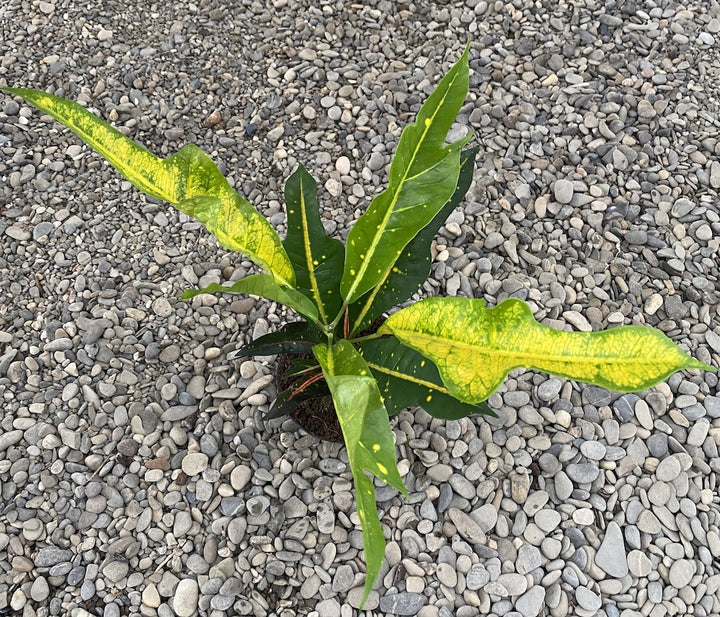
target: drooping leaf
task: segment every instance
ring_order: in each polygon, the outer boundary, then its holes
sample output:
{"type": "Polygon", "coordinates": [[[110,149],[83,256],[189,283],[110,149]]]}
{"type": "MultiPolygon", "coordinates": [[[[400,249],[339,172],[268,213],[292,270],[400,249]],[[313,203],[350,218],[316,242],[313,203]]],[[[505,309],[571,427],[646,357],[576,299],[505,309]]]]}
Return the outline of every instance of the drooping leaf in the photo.
{"type": "Polygon", "coordinates": [[[63,124],[101,155],[135,186],[147,194],[171,203],[181,211],[199,220],[214,235],[222,246],[246,255],[272,275],[278,284],[294,286],[294,271],[277,233],[263,216],[248,202],[234,191],[209,157],[194,145],[186,145],[175,154],[163,160],[139,145],[78,104],[41,91],[21,88],[2,88],[8,92],[17,95],[63,124]]]}
{"type": "Polygon", "coordinates": [[[294,267],[298,287],[311,291],[311,296],[317,306],[321,323],[327,324],[337,315],[342,302],[339,289],[340,278],[342,274],[344,257],[344,245],[338,240],[327,236],[320,217],[316,183],[301,164],[285,184],[285,196],[288,220],[288,231],[283,245],[294,267]]]}
{"type": "Polygon", "coordinates": [[[361,604],[365,603],[380,569],[384,557],[385,541],[379,520],[373,482],[364,472],[370,472],[408,496],[396,466],[395,449],[387,412],[383,404],[377,384],[364,360],[347,340],[342,340],[331,347],[321,344],[312,349],[321,366],[331,392],[342,431],[355,484],[359,517],[361,522],[367,569],[363,596],[361,604]]]}
{"type": "Polygon", "coordinates": [[[213,283],[202,289],[190,289],[185,291],[180,300],[187,300],[204,293],[241,293],[250,294],[266,298],[292,308],[312,321],[318,321],[317,309],[310,299],[297,290],[289,287],[282,287],[270,275],[262,274],[256,274],[245,277],[229,286],[213,283]]]}
{"type": "Polygon", "coordinates": [[[645,390],[679,370],[692,368],[716,370],[689,356],[658,330],[642,326],[625,326],[599,332],[567,332],[552,329],[535,321],[528,305],[517,299],[507,299],[492,309],[485,308],[483,300],[454,297],[450,298],[429,298],[396,313],[387,319],[378,332],[393,334],[405,344],[429,358],[437,365],[444,384],[455,397],[465,402],[476,403],[487,399],[500,385],[511,370],[522,367],[539,370],[578,381],[587,382],[624,392],[645,390]]]}
{"type": "Polygon", "coordinates": [[[472,183],[475,159],[479,147],[475,146],[461,152],[460,171],[455,191],[443,208],[427,226],[421,230],[403,250],[399,258],[386,271],[379,284],[350,307],[352,328],[351,333],[360,331],[372,324],[374,320],[386,311],[410,298],[422,285],[429,275],[431,267],[430,246],[438,231],[455,208],[460,204],[472,183]]]}
{"type": "Polygon", "coordinates": [[[420,406],[435,417],[448,420],[457,419],[475,414],[497,415],[483,403],[477,405],[461,402],[452,396],[442,382],[436,366],[415,350],[405,346],[394,336],[380,339],[372,339],[361,343],[360,351],[376,379],[388,413],[392,415],[408,407],[420,406]]]}
{"type": "Polygon", "coordinates": [[[319,332],[312,324],[302,321],[288,323],[277,331],[263,335],[240,349],[232,353],[232,359],[242,357],[275,355],[280,353],[307,354],[311,353],[312,347],[320,341],[319,332]]]}
{"type": "Polygon", "coordinates": [[[469,46],[458,61],[441,81],[420,110],[415,123],[407,126],[403,131],[390,167],[388,188],[374,199],[367,210],[358,220],[348,235],[344,270],[341,285],[342,297],[349,303],[354,302],[381,281],[385,273],[398,258],[411,239],[435,217],[455,191],[460,167],[460,150],[470,136],[449,145],[445,145],[445,138],[467,94],[469,79],[469,46]]]}

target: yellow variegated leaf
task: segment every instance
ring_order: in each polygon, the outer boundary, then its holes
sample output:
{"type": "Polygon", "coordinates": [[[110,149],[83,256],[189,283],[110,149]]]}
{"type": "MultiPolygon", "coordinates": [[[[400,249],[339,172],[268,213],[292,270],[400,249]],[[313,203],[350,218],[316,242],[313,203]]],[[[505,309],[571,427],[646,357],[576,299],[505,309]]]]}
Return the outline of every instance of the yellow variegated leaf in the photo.
{"type": "Polygon", "coordinates": [[[268,222],[250,203],[235,192],[210,158],[194,145],[187,145],[173,155],[164,160],[156,156],[104,122],[79,104],[38,90],[15,88],[3,88],[8,92],[17,95],[63,124],[101,155],[135,186],[147,194],[171,203],[183,212],[202,222],[217,238],[219,243],[227,248],[244,253],[269,272],[280,285],[293,286],[295,281],[294,271],[277,233],[268,222]]]}
{"type": "Polygon", "coordinates": [[[578,381],[587,382],[624,392],[644,390],[658,383],[678,370],[695,368],[709,370],[715,369],[690,357],[660,331],[644,326],[625,326],[599,332],[567,332],[552,329],[535,321],[528,305],[518,299],[507,299],[493,309],[486,308],[482,299],[458,298],[430,298],[395,313],[383,324],[378,333],[395,335],[401,342],[429,358],[437,365],[443,381],[451,393],[462,401],[476,403],[487,399],[500,385],[510,371],[521,367],[539,370],[578,381]]]}
{"type": "Polygon", "coordinates": [[[408,496],[397,468],[393,435],[378,386],[363,358],[348,340],[341,340],[332,346],[321,344],[314,346],[313,352],[321,366],[326,381],[331,393],[346,446],[350,465],[355,482],[359,517],[361,522],[367,570],[361,606],[365,603],[381,568],[385,549],[385,541],[378,515],[373,483],[365,472],[369,472],[408,496]]]}

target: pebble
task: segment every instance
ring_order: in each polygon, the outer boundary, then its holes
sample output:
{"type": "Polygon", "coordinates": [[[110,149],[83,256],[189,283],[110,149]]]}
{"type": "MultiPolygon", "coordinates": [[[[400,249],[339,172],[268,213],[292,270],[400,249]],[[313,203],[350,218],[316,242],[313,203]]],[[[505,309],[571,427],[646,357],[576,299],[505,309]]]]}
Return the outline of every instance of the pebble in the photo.
{"type": "Polygon", "coordinates": [[[610,521],[605,531],[605,535],[595,557],[595,562],[598,567],[611,576],[618,578],[624,577],[628,572],[628,565],[623,535],[619,525],[615,521],[610,521]]]}
{"type": "MultiPolygon", "coordinates": [[[[470,125],[481,145],[471,190],[434,237],[431,277],[419,293],[475,296],[494,306],[509,295],[527,300],[541,323],[584,332],[627,323],[653,325],[698,357],[715,364],[720,345],[716,314],[719,168],[713,100],[708,98],[720,21],[702,2],[691,8],[655,2],[636,10],[588,2],[578,24],[558,18],[547,6],[479,0],[434,4],[406,19],[380,2],[358,11],[309,10],[276,0],[251,6],[253,28],[242,41],[246,62],[227,66],[227,50],[214,35],[233,13],[214,1],[158,14],[156,26],[168,40],[142,40],[142,11],[119,17],[112,7],[94,27],[80,20],[56,19],[57,2],[13,3],[2,74],[6,83],[33,87],[30,67],[43,67],[54,91],[75,98],[132,136],[162,128],[145,146],[168,157],[186,143],[204,145],[237,190],[269,217],[282,238],[286,233],[282,184],[299,162],[308,166],[320,187],[323,223],[333,237],[346,237],[351,223],[383,189],[400,131],[464,40],[452,33],[463,25],[473,40],[471,92],[451,133],[459,138],[470,125]],[[361,55],[338,53],[340,41],[362,41],[361,55]],[[191,76],[171,71],[168,48],[175,64],[194,67],[191,76]],[[446,33],[447,55],[437,54],[437,33],[446,33]],[[54,40],[52,49],[30,43],[41,34],[54,40]],[[704,64],[692,61],[692,50],[705,52],[704,64]],[[288,53],[269,55],[267,42],[288,53]]],[[[296,319],[280,305],[244,296],[204,294],[188,302],[175,300],[185,286],[237,280],[255,269],[247,258],[219,247],[201,225],[155,198],[130,198],[131,186],[77,140],[14,96],[4,95],[0,110],[3,117],[0,246],[5,295],[0,351],[2,514],[0,570],[27,576],[0,597],[0,612],[57,614],[79,602],[107,617],[125,615],[350,615],[362,598],[364,567],[361,532],[345,448],[301,433],[290,420],[263,416],[275,396],[274,357],[236,357],[239,347],[296,319]]],[[[414,407],[390,419],[409,500],[379,483],[376,487],[388,554],[366,610],[428,617],[606,615],[717,614],[719,535],[716,528],[718,419],[717,375],[687,370],[640,394],[622,394],[523,369],[512,372],[489,403],[498,415],[439,420],[414,407]]]]}
{"type": "MultiPolygon", "coordinates": [[[[425,604],[425,600],[421,594],[403,592],[401,593],[387,595],[380,598],[379,606],[381,611],[401,616],[416,615],[425,604]]],[[[321,614],[339,614],[339,611],[334,613],[321,613],[317,611],[321,614]]]]}
{"type": "Polygon", "coordinates": [[[206,454],[199,452],[195,452],[186,455],[182,460],[182,470],[189,476],[195,476],[201,473],[207,469],[209,460],[206,454]]]}
{"type": "Polygon", "coordinates": [[[197,580],[186,578],[180,580],[175,591],[172,602],[173,610],[178,617],[192,617],[195,613],[198,607],[199,595],[199,590],[197,580]]]}

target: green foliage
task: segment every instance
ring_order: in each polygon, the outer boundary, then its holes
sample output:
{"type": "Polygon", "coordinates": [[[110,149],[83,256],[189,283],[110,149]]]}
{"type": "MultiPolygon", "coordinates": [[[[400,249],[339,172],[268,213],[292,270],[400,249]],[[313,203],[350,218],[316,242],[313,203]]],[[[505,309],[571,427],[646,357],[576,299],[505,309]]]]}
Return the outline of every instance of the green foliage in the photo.
{"type": "Polygon", "coordinates": [[[214,284],[202,289],[185,291],[184,300],[201,293],[244,293],[262,296],[293,309],[304,318],[252,342],[235,355],[293,354],[293,385],[280,394],[271,415],[286,413],[303,400],[331,392],[356,486],[358,514],[362,527],[367,568],[363,604],[372,588],[384,556],[385,541],[377,511],[373,482],[366,472],[406,493],[396,465],[389,415],[418,404],[437,418],[454,419],[477,413],[493,414],[483,402],[498,388],[510,370],[522,366],[623,391],[647,389],[679,369],[715,369],[691,358],[660,332],[646,327],[620,327],[604,332],[583,333],[556,331],[535,322],[528,305],[512,298],[489,310],[480,299],[430,297],[384,318],[387,310],[410,299],[430,273],[430,243],[450,212],[461,202],[471,183],[477,148],[460,151],[470,137],[446,145],[445,139],[468,93],[469,46],[419,111],[416,122],[403,131],[390,167],[388,188],[376,197],[349,233],[347,246],[327,235],[320,219],[316,183],[302,166],[288,179],[285,189],[289,230],[283,242],[263,216],[231,188],[207,155],[191,144],[163,161],[76,104],[36,90],[6,88],[57,119],[107,159],[123,175],[145,193],[166,200],[203,223],[222,245],[248,255],[267,273],[251,275],[227,287],[214,284]]]}

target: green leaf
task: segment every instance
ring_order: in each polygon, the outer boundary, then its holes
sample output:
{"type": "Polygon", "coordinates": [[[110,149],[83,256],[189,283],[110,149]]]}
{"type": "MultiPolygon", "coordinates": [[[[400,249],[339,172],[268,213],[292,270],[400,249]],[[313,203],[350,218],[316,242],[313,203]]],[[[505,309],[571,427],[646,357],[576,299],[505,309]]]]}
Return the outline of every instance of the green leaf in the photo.
{"type": "Polygon", "coordinates": [[[401,344],[397,338],[388,337],[380,339],[372,339],[361,343],[360,352],[377,380],[384,404],[389,414],[393,415],[405,408],[419,406],[435,417],[448,420],[457,419],[475,414],[497,415],[484,404],[475,405],[462,402],[453,397],[443,384],[437,369],[433,363],[414,350],[401,344]]]}
{"type": "Polygon", "coordinates": [[[245,293],[263,297],[292,308],[302,315],[312,321],[317,321],[318,316],[317,309],[311,300],[295,289],[281,286],[269,275],[263,274],[249,275],[229,286],[213,283],[202,289],[190,289],[185,291],[180,299],[187,300],[204,293],[245,293]]]}
{"type": "Polygon", "coordinates": [[[320,342],[319,331],[312,325],[303,321],[288,323],[278,331],[269,333],[260,337],[233,353],[233,358],[255,356],[266,356],[284,353],[301,354],[310,354],[313,346],[320,342]]]}
{"type": "Polygon", "coordinates": [[[332,320],[339,311],[342,303],[339,288],[340,279],[342,274],[344,257],[344,246],[339,240],[328,237],[326,233],[320,217],[316,182],[300,164],[297,170],[285,183],[285,196],[288,220],[288,231],[283,245],[294,267],[298,286],[309,291],[318,309],[321,322],[325,324],[332,320]]]}
{"type": "Polygon", "coordinates": [[[552,329],[535,321],[528,305],[518,299],[507,299],[493,309],[486,308],[482,299],[458,298],[429,298],[396,313],[387,319],[379,330],[379,334],[392,333],[405,344],[435,362],[443,381],[454,397],[472,404],[487,399],[500,385],[511,370],[522,367],[539,370],[578,381],[587,382],[624,392],[644,390],[658,383],[678,370],[695,368],[709,370],[716,370],[690,357],[658,330],[641,326],[625,326],[599,332],[567,332],[552,329]]]}
{"type": "Polygon", "coordinates": [[[2,88],[8,92],[17,95],[63,124],[101,155],[135,186],[149,195],[169,202],[185,213],[202,222],[222,246],[245,254],[271,274],[279,284],[293,286],[295,281],[293,268],[277,233],[263,216],[248,202],[234,191],[209,157],[194,145],[186,145],[180,151],[164,160],[151,153],[76,103],[38,90],[18,88],[2,88]]]}
{"type": "Polygon", "coordinates": [[[350,307],[350,319],[353,326],[350,334],[361,331],[386,311],[410,298],[422,285],[429,275],[431,267],[430,246],[440,228],[455,208],[460,204],[472,183],[475,159],[479,146],[461,151],[460,172],[455,192],[442,209],[428,225],[420,231],[410,243],[404,248],[400,257],[387,269],[378,285],[350,307]]]}
{"type": "Polygon", "coordinates": [[[414,236],[434,218],[454,192],[460,168],[460,150],[470,136],[449,146],[445,144],[445,138],[467,94],[469,80],[468,47],[458,61],[441,81],[420,110],[415,123],[407,126],[403,131],[390,167],[388,188],[374,199],[368,209],[358,220],[348,235],[345,266],[341,286],[342,295],[348,303],[354,302],[380,282],[414,236]]]}
{"type": "Polygon", "coordinates": [[[365,603],[380,569],[384,557],[385,541],[379,520],[373,482],[364,472],[369,472],[408,496],[396,466],[395,449],[387,412],[383,404],[377,384],[364,360],[347,340],[342,340],[330,347],[324,344],[317,345],[313,350],[321,366],[331,392],[343,434],[350,464],[355,483],[359,517],[361,522],[367,569],[363,596],[361,604],[365,603]]]}

